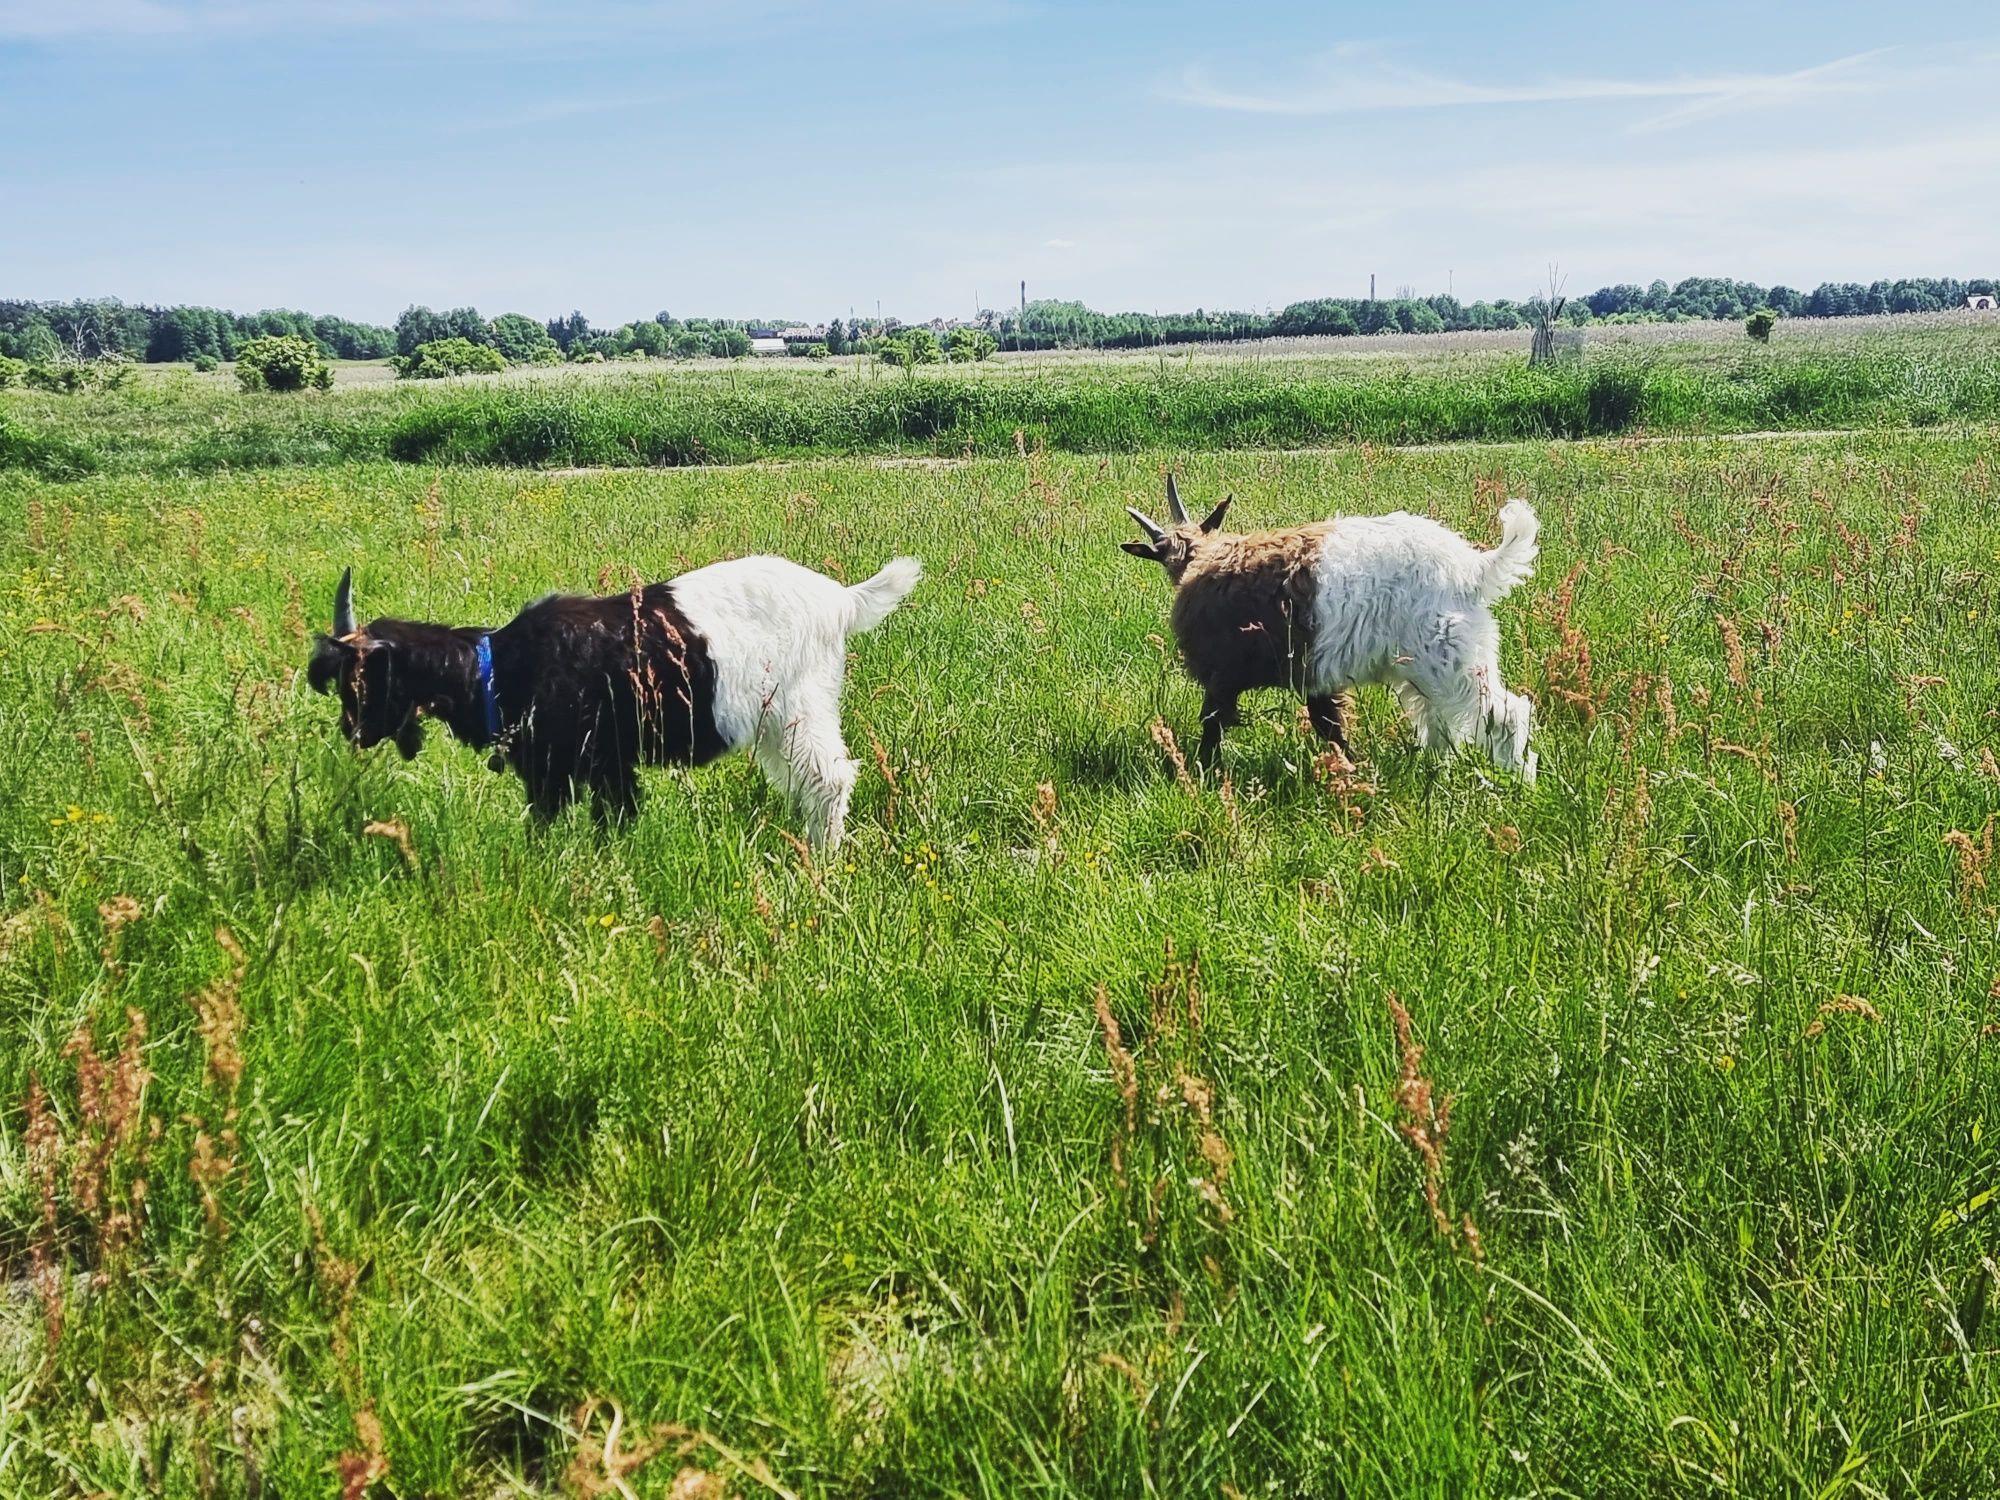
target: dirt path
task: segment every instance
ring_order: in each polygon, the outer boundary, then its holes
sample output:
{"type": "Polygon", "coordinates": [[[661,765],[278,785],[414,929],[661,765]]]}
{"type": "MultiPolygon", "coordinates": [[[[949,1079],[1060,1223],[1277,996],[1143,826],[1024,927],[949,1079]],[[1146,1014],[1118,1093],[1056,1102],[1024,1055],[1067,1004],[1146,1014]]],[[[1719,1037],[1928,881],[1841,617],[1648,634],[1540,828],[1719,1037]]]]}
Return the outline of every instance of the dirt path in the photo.
{"type": "MultiPolygon", "coordinates": [[[[1327,456],[1352,452],[1366,445],[1407,454],[1556,445],[1650,447],[1679,444],[1734,443],[1817,440],[1842,437],[1871,438],[1924,434],[1949,435],[1976,433],[2000,437],[2000,428],[1981,427],[1963,428],[1898,426],[1875,428],[1771,430],[1734,433],[1605,436],[1574,439],[1457,440],[1422,444],[1367,444],[1359,442],[1281,449],[1221,449],[1204,451],[1251,454],[1266,453],[1289,457],[1327,456]]],[[[642,473],[759,470],[781,471],[832,463],[852,464],[884,469],[956,469],[979,463],[1011,461],[988,457],[947,457],[927,455],[829,455],[805,458],[754,460],[741,463],[668,466],[573,466],[536,471],[554,479],[642,473]]],[[[1130,455],[1077,453],[1057,455],[1075,458],[1110,458],[1130,455]]]]}

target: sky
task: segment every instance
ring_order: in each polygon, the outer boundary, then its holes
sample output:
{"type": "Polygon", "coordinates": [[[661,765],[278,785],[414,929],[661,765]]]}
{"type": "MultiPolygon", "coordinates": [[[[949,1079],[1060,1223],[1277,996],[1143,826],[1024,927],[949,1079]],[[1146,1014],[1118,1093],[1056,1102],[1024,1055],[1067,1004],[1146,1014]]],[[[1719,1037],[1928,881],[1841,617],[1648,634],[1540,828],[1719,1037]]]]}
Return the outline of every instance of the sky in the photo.
{"type": "Polygon", "coordinates": [[[298,308],[385,323],[410,303],[551,316],[579,308],[601,327],[656,313],[739,317],[966,316],[1028,296],[1078,299],[1106,311],[1261,310],[1309,297],[1452,291],[1463,299],[1530,296],[1557,266],[1568,290],[1706,274],[1799,286],[1910,275],[2000,275],[2000,15],[1985,3],[1540,3],[1061,3],[1044,0],[0,0],[0,296],[298,308]]]}

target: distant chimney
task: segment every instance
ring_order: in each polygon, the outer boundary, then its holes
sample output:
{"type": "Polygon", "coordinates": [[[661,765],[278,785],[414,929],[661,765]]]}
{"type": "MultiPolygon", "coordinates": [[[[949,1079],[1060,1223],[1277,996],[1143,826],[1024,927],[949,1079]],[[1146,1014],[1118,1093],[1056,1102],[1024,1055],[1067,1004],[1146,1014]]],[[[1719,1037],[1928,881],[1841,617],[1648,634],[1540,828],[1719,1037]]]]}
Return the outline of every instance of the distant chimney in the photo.
{"type": "Polygon", "coordinates": [[[1372,304],[1376,299],[1376,277],[1374,273],[1371,273],[1370,280],[1370,289],[1369,300],[1372,304]]]}

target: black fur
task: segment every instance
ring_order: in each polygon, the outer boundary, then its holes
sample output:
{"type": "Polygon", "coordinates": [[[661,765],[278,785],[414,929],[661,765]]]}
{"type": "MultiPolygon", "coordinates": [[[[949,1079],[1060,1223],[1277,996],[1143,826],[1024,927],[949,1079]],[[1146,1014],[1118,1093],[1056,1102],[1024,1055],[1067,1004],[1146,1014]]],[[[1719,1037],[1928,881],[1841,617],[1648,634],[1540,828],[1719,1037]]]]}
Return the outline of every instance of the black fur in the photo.
{"type": "MultiPolygon", "coordinates": [[[[550,596],[531,605],[489,637],[502,736],[497,751],[520,776],[534,811],[543,819],[555,817],[582,788],[590,789],[598,814],[629,815],[638,805],[637,767],[642,764],[703,764],[728,749],[713,720],[715,669],[709,646],[674,602],[672,584],[656,583],[627,594],[597,598],[550,596]]],[[[484,745],[486,727],[478,690],[476,649],[481,629],[383,618],[340,640],[320,636],[308,666],[308,681],[317,692],[339,685],[343,735],[361,750],[391,738],[407,759],[422,746],[422,718],[436,718],[468,745],[484,745]]]]}

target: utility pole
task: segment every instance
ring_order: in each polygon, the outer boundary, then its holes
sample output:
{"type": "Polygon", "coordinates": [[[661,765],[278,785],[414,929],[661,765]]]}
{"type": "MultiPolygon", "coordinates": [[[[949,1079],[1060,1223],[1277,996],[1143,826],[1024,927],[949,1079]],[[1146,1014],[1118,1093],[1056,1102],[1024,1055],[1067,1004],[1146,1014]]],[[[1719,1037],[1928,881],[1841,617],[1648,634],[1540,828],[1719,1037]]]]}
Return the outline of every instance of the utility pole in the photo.
{"type": "Polygon", "coordinates": [[[1372,304],[1376,299],[1376,278],[1375,273],[1371,273],[1370,278],[1370,287],[1369,300],[1372,304]]]}

